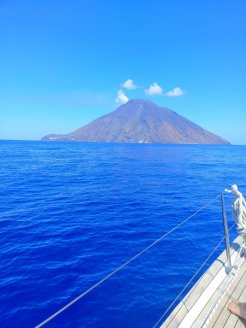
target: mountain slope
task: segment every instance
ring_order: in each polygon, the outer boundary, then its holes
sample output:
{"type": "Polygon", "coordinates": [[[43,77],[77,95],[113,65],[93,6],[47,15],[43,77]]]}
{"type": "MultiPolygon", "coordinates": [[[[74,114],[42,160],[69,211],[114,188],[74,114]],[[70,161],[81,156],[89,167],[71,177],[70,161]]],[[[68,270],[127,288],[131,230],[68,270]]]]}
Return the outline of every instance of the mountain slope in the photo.
{"type": "Polygon", "coordinates": [[[71,133],[64,135],[51,134],[46,136],[41,140],[59,141],[73,141],[96,142],[118,142],[141,143],[163,143],[196,144],[228,144],[227,141],[212,133],[204,129],[173,111],[165,108],[162,108],[147,100],[137,99],[133,99],[122,105],[113,112],[99,118],[71,133]]]}

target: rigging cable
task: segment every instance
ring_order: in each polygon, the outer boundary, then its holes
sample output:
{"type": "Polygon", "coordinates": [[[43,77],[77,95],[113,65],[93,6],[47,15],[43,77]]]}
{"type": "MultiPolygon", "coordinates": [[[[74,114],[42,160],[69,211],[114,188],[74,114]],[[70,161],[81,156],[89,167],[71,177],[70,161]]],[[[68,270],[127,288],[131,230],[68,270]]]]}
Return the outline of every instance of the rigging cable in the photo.
{"type": "Polygon", "coordinates": [[[221,196],[219,195],[216,197],[187,218],[156,240],[146,247],[141,251],[114,270],[99,281],[68,303],[67,304],[45,320],[38,324],[35,328],[39,328],[43,326],[60,314],[64,311],[82,298],[90,292],[96,288],[110,278],[129,264],[135,260],[155,245],[169,236],[169,235],[180,227],[192,218],[210,205],[221,196]]]}

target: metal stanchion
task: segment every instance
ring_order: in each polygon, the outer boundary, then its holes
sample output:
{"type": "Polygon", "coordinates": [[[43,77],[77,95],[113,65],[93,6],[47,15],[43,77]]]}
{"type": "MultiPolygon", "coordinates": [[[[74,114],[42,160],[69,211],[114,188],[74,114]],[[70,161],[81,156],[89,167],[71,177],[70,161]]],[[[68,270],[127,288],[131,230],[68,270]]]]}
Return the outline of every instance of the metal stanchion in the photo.
{"type": "Polygon", "coordinates": [[[230,272],[232,268],[231,259],[230,246],[228,230],[228,226],[226,212],[225,204],[224,199],[224,194],[222,191],[221,196],[222,209],[223,219],[224,232],[226,247],[227,261],[228,265],[226,269],[227,273],[229,273],[230,272]]]}

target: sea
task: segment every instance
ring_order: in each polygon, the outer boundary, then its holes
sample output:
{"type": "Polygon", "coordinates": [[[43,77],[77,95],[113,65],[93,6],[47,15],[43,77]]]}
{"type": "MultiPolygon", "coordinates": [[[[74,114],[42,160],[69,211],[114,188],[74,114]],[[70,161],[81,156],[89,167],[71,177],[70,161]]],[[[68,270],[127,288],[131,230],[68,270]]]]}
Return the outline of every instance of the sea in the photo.
{"type": "MultiPolygon", "coordinates": [[[[52,142],[33,141],[0,141],[0,291],[0,327],[34,327],[154,242],[166,234],[164,238],[125,267],[48,323],[44,327],[132,327],[137,328],[153,327],[186,284],[223,238],[223,229],[220,196],[224,189],[236,183],[242,192],[246,194],[246,146],[134,144],[52,142]],[[188,218],[179,228],[173,229],[188,218]]],[[[231,213],[232,194],[225,194],[225,199],[231,243],[237,234],[231,213]]],[[[225,248],[223,242],[189,287],[190,288],[206,269],[225,248]]],[[[183,297],[187,290],[178,299],[174,305],[183,297]]]]}

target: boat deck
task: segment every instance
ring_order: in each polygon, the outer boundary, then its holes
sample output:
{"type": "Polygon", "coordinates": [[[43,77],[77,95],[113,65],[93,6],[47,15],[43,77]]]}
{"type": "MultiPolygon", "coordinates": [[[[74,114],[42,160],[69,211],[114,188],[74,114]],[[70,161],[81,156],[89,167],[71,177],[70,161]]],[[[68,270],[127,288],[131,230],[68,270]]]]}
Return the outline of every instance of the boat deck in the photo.
{"type": "Polygon", "coordinates": [[[246,264],[245,255],[241,254],[242,239],[239,236],[233,243],[230,250],[232,259],[233,268],[230,273],[227,273],[227,267],[226,252],[224,251],[198,281],[187,295],[178,305],[162,325],[161,328],[241,328],[246,327],[246,321],[240,319],[236,316],[230,313],[227,308],[228,303],[232,300],[243,302],[246,302],[246,282],[245,278],[246,270],[246,264]]]}
{"type": "Polygon", "coordinates": [[[207,327],[210,328],[242,328],[246,327],[246,320],[239,319],[238,317],[232,314],[227,310],[227,306],[230,301],[233,300],[241,302],[246,302],[246,282],[245,278],[246,270],[246,262],[245,260],[235,280],[216,309],[207,327]]]}

